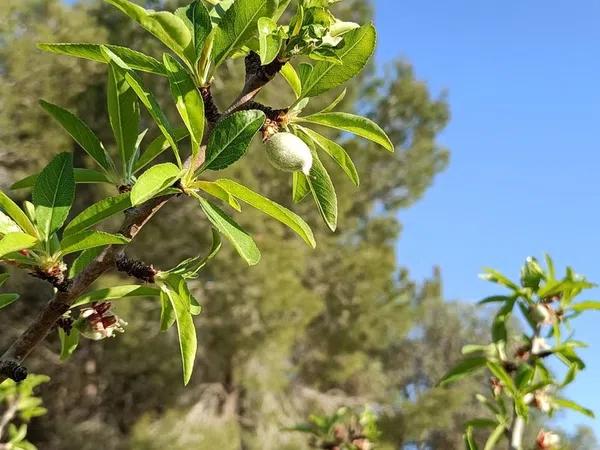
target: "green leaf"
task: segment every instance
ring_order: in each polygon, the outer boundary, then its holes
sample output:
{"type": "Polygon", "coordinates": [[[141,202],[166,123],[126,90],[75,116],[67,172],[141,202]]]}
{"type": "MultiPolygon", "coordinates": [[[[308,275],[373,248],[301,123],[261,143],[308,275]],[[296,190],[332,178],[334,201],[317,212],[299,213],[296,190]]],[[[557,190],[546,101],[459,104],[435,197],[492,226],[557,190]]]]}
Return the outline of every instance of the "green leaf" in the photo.
{"type": "Polygon", "coordinates": [[[565,408],[573,410],[587,416],[591,418],[595,418],[594,412],[580,405],[573,401],[567,399],[561,398],[554,398],[553,403],[562,408],[565,408]]]}
{"type": "Polygon", "coordinates": [[[39,175],[33,188],[32,199],[35,206],[36,222],[41,232],[45,239],[49,239],[53,233],[61,227],[65,221],[68,215],[74,199],[75,189],[75,184],[72,163],[72,155],[69,153],[61,153],[56,156],[42,171],[39,175]]]}
{"type": "Polygon", "coordinates": [[[20,297],[19,294],[14,294],[10,293],[8,294],[0,294],[0,309],[2,309],[8,306],[16,301],[20,297]]]}
{"type": "Polygon", "coordinates": [[[456,365],[438,382],[438,386],[443,386],[461,379],[472,373],[481,369],[486,366],[487,360],[485,357],[474,357],[472,358],[468,358],[463,360],[456,365]]]}
{"type": "Polygon", "coordinates": [[[99,247],[107,245],[122,245],[127,244],[130,240],[124,236],[93,230],[88,230],[77,233],[68,235],[61,240],[60,244],[61,250],[61,254],[64,255],[77,252],[96,247],[99,247]]]}
{"type": "Polygon", "coordinates": [[[487,297],[477,303],[480,305],[491,303],[502,302],[506,302],[512,299],[514,297],[502,296],[489,296],[491,297],[487,297]]]}
{"type": "Polygon", "coordinates": [[[218,122],[210,136],[207,147],[205,161],[203,165],[204,169],[217,170],[222,170],[241,158],[245,153],[252,139],[262,126],[265,120],[265,116],[263,112],[255,110],[240,111],[233,114],[218,122]]]}
{"type": "Polygon", "coordinates": [[[499,424],[492,433],[489,437],[484,447],[484,450],[493,450],[496,446],[500,439],[502,437],[506,430],[506,426],[503,424],[499,424]]]}
{"type": "Polygon", "coordinates": [[[158,288],[144,285],[124,285],[120,286],[105,288],[88,292],[78,298],[71,307],[74,308],[94,302],[110,300],[116,300],[124,298],[139,297],[159,296],[161,291],[158,288]]]}
{"type": "Polygon", "coordinates": [[[68,334],[61,328],[59,326],[58,330],[61,347],[60,358],[61,361],[65,361],[69,359],[76,349],[79,343],[80,335],[78,328],[73,327],[68,334]]]}
{"type": "Polygon", "coordinates": [[[111,63],[117,72],[121,74],[134,91],[153,119],[169,143],[180,167],[181,165],[178,148],[174,136],[174,131],[170,123],[151,92],[146,89],[138,76],[118,56],[113,53],[106,47],[102,47],[103,52],[111,59],[111,63]]]}
{"type": "Polygon", "coordinates": [[[131,206],[130,193],[124,193],[113,197],[106,198],[92,205],[84,210],[71,221],[64,230],[64,234],[71,234],[86,230],[113,215],[122,212],[131,206]]]}
{"type": "Polygon", "coordinates": [[[38,236],[38,232],[36,228],[28,217],[22,209],[4,193],[0,190],[0,208],[25,232],[31,235],[36,237],[38,236]]]}
{"type": "Polygon", "coordinates": [[[508,300],[500,309],[496,315],[492,324],[492,338],[494,343],[502,342],[506,343],[508,339],[507,333],[507,322],[511,316],[516,300],[515,296],[508,300]]]}
{"type": "MultiPolygon", "coordinates": [[[[104,173],[90,169],[75,168],[74,171],[75,184],[90,184],[101,183],[114,184],[104,173]]],[[[37,180],[39,174],[33,174],[13,184],[10,188],[14,190],[28,188],[32,188],[37,180]]]]}
{"type": "Polygon", "coordinates": [[[298,203],[302,201],[311,191],[309,183],[307,178],[302,172],[297,171],[292,174],[292,196],[294,203],[298,203]]]}
{"type": "Polygon", "coordinates": [[[126,177],[130,177],[131,169],[130,165],[132,157],[136,150],[140,120],[140,111],[136,94],[119,71],[115,70],[114,65],[109,65],[107,89],[107,102],[110,124],[113,131],[121,159],[122,167],[122,172],[126,177]]]}
{"type": "Polygon", "coordinates": [[[201,207],[209,220],[214,227],[231,242],[236,250],[249,265],[256,265],[260,259],[260,252],[251,236],[244,230],[229,216],[215,205],[199,196],[195,196],[199,202],[201,207]]]}
{"type": "Polygon", "coordinates": [[[519,286],[518,286],[503,274],[493,269],[484,269],[484,273],[480,275],[481,279],[493,282],[504,286],[515,291],[519,291],[519,286]]]}
{"type": "Polygon", "coordinates": [[[195,67],[201,55],[205,41],[212,29],[212,22],[208,11],[201,0],[197,0],[184,7],[177,9],[174,13],[188,24],[192,35],[192,45],[195,50],[195,61],[192,61],[195,67]]]}
{"type": "Polygon", "coordinates": [[[168,270],[168,273],[179,275],[184,279],[197,278],[199,272],[210,260],[214,258],[221,248],[222,244],[220,233],[215,228],[211,227],[212,237],[212,244],[208,253],[204,256],[198,256],[193,258],[189,258],[181,262],[173,268],[168,270]]]}
{"type": "Polygon", "coordinates": [[[282,68],[279,73],[284,78],[295,94],[296,98],[300,98],[302,86],[301,81],[293,66],[288,61],[282,68]]]}
{"type": "Polygon", "coordinates": [[[349,132],[367,139],[380,145],[390,152],[394,152],[394,146],[384,131],[375,123],[369,119],[348,113],[338,112],[326,112],[324,113],[317,113],[309,116],[298,118],[297,120],[325,126],[349,132]]]}
{"type": "Polygon", "coordinates": [[[478,450],[478,447],[475,440],[473,436],[473,431],[472,427],[468,426],[466,430],[464,437],[465,446],[467,450],[478,450]]]}
{"type": "MultiPolygon", "coordinates": [[[[101,51],[102,45],[98,44],[80,43],[42,43],[37,46],[42,50],[57,54],[77,57],[107,64],[110,60],[101,51]]],[[[132,69],[155,74],[157,75],[166,76],[166,72],[161,63],[152,57],[128,48],[112,45],[105,44],[105,46],[126,63],[132,69]]]]}
{"type": "Polygon", "coordinates": [[[343,148],[335,142],[307,128],[301,127],[301,130],[305,133],[323,150],[336,161],[336,162],[342,169],[354,184],[357,186],[359,185],[359,178],[357,170],[351,158],[343,148]]]}
{"type": "Polygon", "coordinates": [[[171,163],[164,163],[153,166],[141,175],[133,187],[131,193],[131,203],[134,207],[152,198],[156,195],[172,185],[180,176],[180,169],[175,165],[171,163]]]}
{"type": "Polygon", "coordinates": [[[193,63],[194,61],[194,54],[192,34],[184,21],[179,17],[167,11],[159,11],[147,10],[127,0],[105,0],[120,10],[143,27],[179,56],[193,63]]]}
{"type": "Polygon", "coordinates": [[[325,222],[332,231],[335,231],[337,227],[337,217],[338,213],[337,204],[337,198],[333,184],[329,175],[322,163],[318,157],[311,139],[305,133],[299,133],[298,136],[303,139],[305,143],[309,146],[313,155],[313,163],[307,178],[308,183],[320,213],[325,222]]]}
{"type": "Polygon", "coordinates": [[[329,62],[321,61],[316,64],[311,72],[303,79],[302,92],[302,97],[312,97],[320,94],[343,83],[352,78],[360,72],[366,64],[375,48],[376,38],[376,32],[373,24],[368,24],[347,33],[344,37],[345,44],[341,49],[335,50],[335,54],[341,62],[341,64],[333,64],[329,62]]]}
{"type": "Polygon", "coordinates": [[[10,253],[15,252],[21,250],[30,248],[34,246],[38,243],[38,239],[28,234],[19,232],[5,234],[0,241],[0,258],[10,253]]]}
{"type": "Polygon", "coordinates": [[[233,195],[232,195],[226,190],[215,182],[208,181],[202,180],[198,180],[189,186],[194,189],[199,189],[227,203],[231,207],[237,211],[241,211],[241,207],[233,195]]]}
{"type": "Polygon", "coordinates": [[[570,306],[570,310],[571,309],[576,312],[581,312],[591,310],[600,310],[600,301],[584,301],[577,303],[570,306]]]}
{"type": "Polygon", "coordinates": [[[316,243],[312,232],[310,228],[302,218],[288,209],[269,199],[232,180],[224,179],[218,179],[217,184],[222,187],[232,195],[284,224],[295,232],[308,244],[312,247],[316,247],[316,243]]]}
{"type": "Polygon", "coordinates": [[[191,377],[195,360],[197,348],[197,338],[192,316],[189,310],[189,306],[179,294],[169,289],[166,293],[176,318],[183,369],[184,384],[187,385],[191,377]]]}
{"type": "Polygon", "coordinates": [[[9,279],[10,275],[5,273],[1,273],[0,276],[0,287],[2,287],[6,282],[9,279]]]}
{"type": "Polygon", "coordinates": [[[172,95],[175,100],[177,109],[182,119],[190,134],[192,145],[192,153],[195,157],[198,154],[204,131],[205,116],[204,115],[204,102],[194,82],[182,65],[169,55],[164,54],[164,64],[168,72],[168,76],[172,95]]]}
{"type": "MultiPolygon", "coordinates": [[[[142,169],[170,147],[170,143],[164,135],[160,135],[151,142],[136,163],[135,163],[133,172],[135,173],[142,169]]],[[[189,131],[185,128],[176,128],[173,133],[173,137],[176,142],[178,142],[189,135],[189,131]]]]}
{"type": "Polygon", "coordinates": [[[166,331],[172,327],[176,320],[175,316],[175,312],[172,306],[168,296],[165,291],[161,291],[160,300],[161,305],[160,328],[161,331],[166,331]]]}
{"type": "Polygon", "coordinates": [[[264,65],[271,63],[278,55],[283,42],[281,35],[277,31],[277,23],[272,19],[268,17],[261,17],[258,21],[259,47],[259,54],[261,59],[261,63],[264,65]]]}
{"type": "Polygon", "coordinates": [[[277,6],[277,0],[236,0],[223,15],[215,34],[215,40],[213,50],[213,60],[216,68],[235,50],[242,47],[248,39],[256,33],[258,20],[262,17],[271,17],[275,11],[277,6]]]}
{"type": "Polygon", "coordinates": [[[72,264],[69,270],[69,278],[74,278],[80,273],[93,261],[104,251],[105,247],[102,246],[88,249],[81,252],[72,264]]]}
{"type": "Polygon", "coordinates": [[[112,170],[112,163],[101,142],[91,129],[80,119],[72,113],[58,106],[40,99],[41,105],[71,136],[94,161],[95,161],[109,174],[112,170]]]}
{"type": "Polygon", "coordinates": [[[16,232],[22,232],[22,230],[9,216],[5,214],[0,210],[0,236],[7,233],[16,232]]]}

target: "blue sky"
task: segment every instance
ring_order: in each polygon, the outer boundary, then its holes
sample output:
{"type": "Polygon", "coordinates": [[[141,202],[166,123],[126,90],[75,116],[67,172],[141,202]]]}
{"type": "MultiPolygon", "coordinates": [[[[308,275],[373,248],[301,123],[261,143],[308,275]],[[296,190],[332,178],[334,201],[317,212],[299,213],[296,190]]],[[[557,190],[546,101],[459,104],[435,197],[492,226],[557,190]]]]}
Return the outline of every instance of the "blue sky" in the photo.
{"type": "MultiPolygon", "coordinates": [[[[406,59],[414,65],[417,74],[436,93],[448,90],[453,119],[439,140],[452,151],[449,169],[439,176],[421,201],[399,215],[405,228],[397,249],[399,262],[409,267],[417,279],[427,278],[435,264],[442,267],[445,296],[450,299],[476,300],[499,291],[476,277],[483,267],[490,266],[516,277],[522,260],[529,255],[540,256],[549,251],[558,263],[569,264],[592,280],[600,282],[600,235],[597,230],[600,219],[600,146],[596,135],[600,124],[600,2],[591,0],[568,1],[508,0],[501,2],[421,0],[416,1],[375,0],[379,42],[377,58],[379,64],[398,58],[406,59]]],[[[600,397],[596,383],[600,380],[600,312],[576,320],[576,337],[592,345],[581,353],[590,364],[567,395],[600,413],[600,397]]],[[[575,423],[587,423],[600,435],[600,422],[577,415],[568,415],[556,420],[561,426],[570,427],[575,423]]],[[[600,299],[600,289],[590,291],[589,299],[600,299]]]]}

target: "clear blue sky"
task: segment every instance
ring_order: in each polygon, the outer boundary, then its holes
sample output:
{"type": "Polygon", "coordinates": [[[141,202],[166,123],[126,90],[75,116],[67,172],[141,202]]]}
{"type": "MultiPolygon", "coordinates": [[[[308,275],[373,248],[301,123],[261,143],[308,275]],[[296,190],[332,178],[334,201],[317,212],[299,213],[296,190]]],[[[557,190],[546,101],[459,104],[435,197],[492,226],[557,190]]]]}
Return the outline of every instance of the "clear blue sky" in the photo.
{"type": "MultiPolygon", "coordinates": [[[[496,291],[476,277],[483,266],[492,266],[516,277],[521,262],[528,255],[540,256],[549,251],[559,263],[569,264],[592,280],[600,282],[600,146],[597,138],[600,121],[600,2],[593,0],[568,1],[510,0],[499,2],[440,0],[375,0],[379,42],[377,58],[380,65],[395,58],[404,58],[414,65],[417,74],[435,93],[447,88],[452,112],[451,123],[439,140],[452,150],[450,168],[439,176],[421,201],[399,215],[405,228],[397,249],[399,261],[410,268],[416,279],[428,277],[434,265],[441,265],[446,296],[450,299],[476,300],[496,291]]],[[[600,313],[590,313],[589,317],[576,320],[576,338],[590,342],[592,347],[581,353],[590,364],[567,395],[600,413],[600,313]]],[[[578,415],[569,415],[556,421],[569,429],[574,423],[588,423],[600,435],[600,422],[588,420],[578,415]]],[[[600,299],[600,290],[596,289],[589,296],[600,299]]]]}

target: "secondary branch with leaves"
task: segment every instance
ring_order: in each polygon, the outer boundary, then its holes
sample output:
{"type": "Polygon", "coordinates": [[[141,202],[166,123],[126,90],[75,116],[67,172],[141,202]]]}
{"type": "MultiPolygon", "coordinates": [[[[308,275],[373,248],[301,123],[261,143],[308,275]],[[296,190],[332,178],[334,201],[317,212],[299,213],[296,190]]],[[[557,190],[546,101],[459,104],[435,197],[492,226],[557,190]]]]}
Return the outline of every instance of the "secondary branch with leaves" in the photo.
{"type": "MultiPolygon", "coordinates": [[[[312,247],[316,245],[311,229],[297,214],[231,179],[208,180],[204,175],[240,163],[251,142],[261,130],[265,153],[274,167],[292,174],[292,199],[298,203],[310,194],[328,227],[334,232],[337,225],[337,199],[333,184],[319,156],[327,153],[358,186],[358,173],[345,149],[312,129],[313,124],[353,133],[392,151],[394,145],[378,125],[366,118],[333,110],[344,97],[344,91],[325,109],[312,115],[301,114],[311,99],[340,86],[362,70],[375,49],[375,27],[337,20],[330,10],[332,0],[299,0],[291,16],[283,14],[292,7],[290,0],[248,0],[224,1],[214,5],[198,0],[173,12],[147,10],[127,0],[106,0],[159,40],[170,51],[160,60],[128,48],[111,45],[76,43],[40,43],[41,50],[107,64],[107,106],[116,152],[102,142],[88,124],[66,109],[44,100],[40,104],[71,137],[96,165],[95,169],[74,168],[72,153],[59,153],[43,170],[14,184],[12,189],[32,189],[32,197],[21,208],[7,195],[0,192],[0,262],[23,269],[51,283],[56,293],[29,327],[0,358],[0,379],[21,380],[27,376],[24,360],[55,327],[62,345],[61,357],[66,360],[76,349],[80,338],[104,339],[124,330],[125,322],[111,312],[110,301],[139,296],[156,296],[161,304],[161,331],[177,325],[185,384],[190,382],[197,346],[193,317],[201,313],[201,306],[186,284],[218,253],[224,236],[250,266],[259,262],[260,252],[252,237],[215,200],[238,212],[244,202],[286,225],[312,247]],[[136,277],[146,282],[89,291],[89,287],[107,271],[126,267],[123,249],[167,201],[180,196],[196,202],[213,229],[213,245],[207,254],[187,259],[170,270],[154,270],[152,277],[136,277]],[[211,87],[220,65],[230,58],[245,57],[246,77],[237,99],[221,113],[211,96],[211,87]],[[286,80],[297,99],[286,108],[276,110],[252,100],[278,73],[286,80]],[[167,78],[182,127],[174,126],[140,76],[139,71],[167,78]],[[112,184],[119,194],[94,203],[72,218],[70,214],[78,183],[112,184]],[[142,109],[148,113],[161,133],[146,145],[147,130],[140,130],[142,109]],[[115,234],[97,229],[98,225],[116,214],[124,214],[123,224],[115,234]],[[287,24],[280,23],[282,17],[291,17],[287,24]]],[[[19,299],[17,294],[0,294],[0,309],[19,299]]]]}

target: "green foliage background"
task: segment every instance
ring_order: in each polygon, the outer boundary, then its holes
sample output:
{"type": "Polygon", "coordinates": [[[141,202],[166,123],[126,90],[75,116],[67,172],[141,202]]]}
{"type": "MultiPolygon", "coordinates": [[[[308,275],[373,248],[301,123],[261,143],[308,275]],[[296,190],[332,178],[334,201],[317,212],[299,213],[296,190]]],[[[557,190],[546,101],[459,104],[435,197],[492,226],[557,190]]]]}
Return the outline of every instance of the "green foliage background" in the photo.
{"type": "MultiPolygon", "coordinates": [[[[227,246],[195,283],[194,292],[206,309],[198,321],[199,353],[193,378],[188,388],[181,387],[177,338],[172,329],[165,337],[158,330],[159,303],[140,299],[118,304],[117,311],[130,323],[125,334],[99,344],[85,341],[68,364],[59,365],[57,337],[52,337],[30,362],[32,371],[49,374],[52,380],[40,392],[50,413],[30,426],[28,439],[43,449],[121,450],[196,449],[306,449],[305,437],[281,431],[315,411],[332,411],[341,405],[370,405],[382,416],[383,449],[411,448],[444,450],[462,448],[463,421],[478,415],[473,394],[481,389],[469,382],[442,389],[431,388],[460,355],[461,346],[485,333],[488,319],[477,314],[471,306],[443,300],[439,271],[421,286],[414,283],[406,269],[398,266],[395,244],[401,233],[400,211],[419,199],[448,162],[448,152],[436,139],[451,117],[446,99],[430,93],[408,64],[398,61],[381,78],[374,70],[348,86],[345,109],[364,111],[388,132],[398,151],[392,156],[384,155],[368,142],[328,135],[343,140],[361,175],[361,186],[358,190],[338,171],[332,171],[340,200],[339,230],[333,235],[322,224],[315,209],[304,203],[291,207],[307,218],[316,235],[318,247],[313,252],[286,230],[248,209],[240,222],[253,235],[264,253],[260,265],[249,268],[227,246]]],[[[158,45],[120,13],[96,0],[70,7],[58,0],[1,0],[0,11],[0,188],[5,189],[21,176],[39,169],[59,152],[72,149],[73,142],[36,103],[41,97],[77,112],[108,143],[111,133],[105,112],[105,67],[91,62],[39,52],[34,45],[42,41],[107,42],[129,46],[160,57],[158,45]]],[[[136,241],[131,253],[163,269],[210,246],[210,231],[193,204],[175,201],[168,205],[136,241]]],[[[0,316],[0,345],[5,348],[51,295],[47,285],[15,273],[10,285],[24,297],[0,316]]],[[[288,207],[291,188],[288,177],[272,169],[257,146],[235,170],[235,178],[288,207]]],[[[214,91],[221,106],[231,101],[244,77],[240,61],[224,64],[214,91]]],[[[367,0],[347,0],[339,5],[338,17],[363,21],[373,12],[367,0]]],[[[279,78],[262,93],[259,100],[274,107],[284,106],[285,83],[279,78]]],[[[589,450],[595,438],[582,429],[569,448],[589,450]]],[[[168,98],[168,84],[150,76],[146,80],[159,99],[168,98]]],[[[100,193],[79,186],[79,199],[101,199],[100,193]]],[[[165,2],[146,1],[145,7],[161,8],[165,2]]],[[[80,151],[76,165],[83,168],[88,163],[80,151]]],[[[167,1],[169,9],[180,2],[167,1]]]]}

